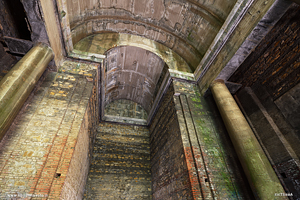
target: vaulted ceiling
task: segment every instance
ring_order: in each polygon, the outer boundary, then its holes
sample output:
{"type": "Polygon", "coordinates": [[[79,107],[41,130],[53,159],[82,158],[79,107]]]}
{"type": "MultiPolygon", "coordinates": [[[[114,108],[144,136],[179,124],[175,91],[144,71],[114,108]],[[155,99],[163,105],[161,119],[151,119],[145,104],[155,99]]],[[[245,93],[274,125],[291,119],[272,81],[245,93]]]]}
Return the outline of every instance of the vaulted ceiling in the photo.
{"type": "Polygon", "coordinates": [[[164,67],[165,63],[164,61],[154,54],[146,50],[137,47],[126,46],[118,47],[112,49],[107,52],[107,66],[105,70],[105,105],[115,100],[120,99],[128,99],[140,104],[148,112],[151,110],[155,96],[155,90],[159,89],[158,82],[162,71],[164,67]]]}
{"type": "Polygon", "coordinates": [[[126,33],[145,37],[160,43],[171,49],[182,57],[194,71],[220,29],[236,2],[235,0],[141,0],[84,0],[72,1],[68,0],[65,13],[68,14],[68,18],[72,39],[73,45],[83,38],[89,35],[108,31],[111,32],[126,33]]]}
{"type": "MultiPolygon", "coordinates": [[[[138,84],[143,83],[141,76],[134,78],[131,85],[124,69],[140,62],[141,70],[146,73],[150,68],[156,72],[155,78],[159,78],[164,64],[157,64],[150,67],[146,64],[148,58],[141,59],[148,50],[153,58],[157,58],[167,65],[169,69],[188,74],[199,86],[203,94],[211,82],[216,78],[251,32],[275,1],[251,0],[121,0],[56,0],[65,48],[69,57],[76,50],[106,56],[107,69],[115,69],[114,62],[108,57],[120,51],[127,51],[126,55],[131,54],[132,62],[125,60],[126,65],[117,65],[116,71],[106,74],[106,81],[110,82],[118,77],[112,87],[115,91],[112,96],[110,88],[106,87],[105,98],[107,102],[125,97],[141,104],[144,103],[143,107],[149,112],[149,107],[155,98],[152,85],[149,98],[145,97],[144,90],[138,84]],[[125,89],[130,84],[139,94],[133,96],[133,90],[125,89]],[[121,46],[135,46],[131,49],[124,48],[121,46]]],[[[154,78],[145,73],[145,77],[149,80],[154,78]]],[[[42,6],[45,13],[47,12],[46,6],[42,6]]],[[[133,71],[128,74],[139,74],[133,71]]],[[[125,59],[118,56],[118,60],[125,59]]],[[[230,67],[234,69],[239,66],[230,67]]]]}
{"type": "MultiPolygon", "coordinates": [[[[109,57],[109,52],[118,51],[125,46],[135,46],[127,54],[134,52],[132,63],[128,62],[128,66],[136,62],[143,66],[143,73],[150,69],[159,72],[163,64],[154,65],[150,67],[146,64],[140,62],[147,62],[147,56],[144,60],[138,57],[149,51],[153,58],[159,59],[168,66],[170,74],[178,73],[182,77],[198,84],[202,94],[206,91],[211,82],[220,74],[227,80],[266,34],[261,32],[268,32],[274,24],[291,4],[290,1],[270,0],[146,0],[57,0],[53,1],[21,1],[26,12],[28,20],[27,25],[31,32],[31,40],[28,46],[38,42],[50,43],[55,55],[55,62],[58,67],[66,57],[71,57],[76,54],[76,49],[85,53],[100,54],[100,59],[109,57]],[[265,16],[261,24],[256,24],[265,16]],[[247,39],[249,34],[254,36],[247,39]]],[[[26,42],[6,37],[5,40],[24,44],[26,42]]],[[[120,80],[124,82],[126,78],[120,76],[120,80]]],[[[13,46],[8,45],[12,53],[13,46]]],[[[109,66],[114,63],[107,61],[109,66]]],[[[154,78],[149,76],[148,80],[154,78]]],[[[157,73],[156,77],[161,77],[157,73]]]]}

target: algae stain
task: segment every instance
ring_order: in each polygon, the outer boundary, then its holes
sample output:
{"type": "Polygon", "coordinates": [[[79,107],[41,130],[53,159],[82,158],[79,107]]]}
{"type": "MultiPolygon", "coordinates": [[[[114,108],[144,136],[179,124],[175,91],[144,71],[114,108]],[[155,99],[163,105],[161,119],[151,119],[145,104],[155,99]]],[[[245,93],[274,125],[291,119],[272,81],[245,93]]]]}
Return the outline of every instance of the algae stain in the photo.
{"type": "Polygon", "coordinates": [[[66,13],[63,9],[61,12],[61,18],[65,17],[66,13]]]}

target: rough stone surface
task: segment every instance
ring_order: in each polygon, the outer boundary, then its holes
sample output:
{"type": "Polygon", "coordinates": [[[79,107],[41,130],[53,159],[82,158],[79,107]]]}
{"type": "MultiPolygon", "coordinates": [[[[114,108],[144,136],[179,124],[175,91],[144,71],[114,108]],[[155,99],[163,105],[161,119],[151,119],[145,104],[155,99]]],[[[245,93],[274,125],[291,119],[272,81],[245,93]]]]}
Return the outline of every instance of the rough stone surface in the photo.
{"type": "Polygon", "coordinates": [[[105,199],[109,200],[122,199],[151,199],[151,185],[150,162],[149,132],[147,128],[139,126],[120,125],[115,123],[99,123],[97,130],[97,134],[94,146],[90,168],[85,192],[84,199],[105,199]]]}
{"type": "Polygon", "coordinates": [[[23,39],[30,40],[30,33],[27,26],[26,21],[27,18],[22,3],[19,1],[12,2],[12,1],[1,0],[0,3],[0,14],[1,12],[0,19],[0,38],[1,40],[3,36],[6,36],[23,39]]]}
{"type": "Polygon", "coordinates": [[[0,42],[0,82],[2,79],[16,63],[17,61],[14,57],[9,54],[7,54],[4,50],[3,46],[0,42]]]}
{"type": "Polygon", "coordinates": [[[43,198],[47,197],[55,199],[60,198],[61,195],[72,199],[80,199],[82,196],[87,173],[89,165],[89,147],[93,136],[91,126],[97,118],[95,105],[96,99],[96,88],[93,81],[91,82],[87,81],[86,77],[78,74],[49,73],[40,88],[36,90],[33,99],[23,109],[22,116],[18,116],[14,124],[1,141],[0,146],[0,185],[1,189],[0,194],[1,199],[10,199],[14,197],[29,199],[32,197],[43,198]],[[93,100],[89,106],[90,99],[94,99],[93,100]]]}
{"type": "Polygon", "coordinates": [[[172,84],[164,97],[149,129],[150,131],[151,159],[152,186],[153,194],[153,199],[193,199],[191,183],[190,184],[188,168],[180,132],[180,129],[176,114],[175,106],[173,98],[174,90],[172,84]]]}
{"type": "Polygon", "coordinates": [[[31,40],[34,42],[42,42],[48,44],[49,44],[49,41],[45,25],[44,23],[42,14],[39,3],[37,0],[28,1],[24,0],[21,0],[22,3],[24,7],[28,21],[29,25],[30,23],[31,40]]]}
{"type": "Polygon", "coordinates": [[[287,186],[289,190],[289,192],[293,194],[293,197],[291,198],[298,200],[300,195],[300,183],[299,185],[300,176],[299,165],[298,167],[295,161],[295,160],[292,159],[278,164],[274,167],[278,170],[278,172],[287,186]]]}
{"type": "Polygon", "coordinates": [[[9,37],[5,36],[4,38],[5,42],[8,47],[10,52],[12,53],[23,54],[23,55],[27,53],[33,46],[33,42],[26,40],[25,40],[14,38],[9,37]]]}

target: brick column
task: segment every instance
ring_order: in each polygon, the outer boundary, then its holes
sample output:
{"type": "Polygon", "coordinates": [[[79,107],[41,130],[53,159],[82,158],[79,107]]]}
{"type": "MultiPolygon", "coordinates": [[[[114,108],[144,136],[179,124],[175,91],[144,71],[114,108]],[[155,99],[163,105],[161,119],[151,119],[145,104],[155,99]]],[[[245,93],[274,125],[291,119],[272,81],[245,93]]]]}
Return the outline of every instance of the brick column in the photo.
{"type": "Polygon", "coordinates": [[[0,82],[0,141],[5,133],[29,95],[37,82],[54,56],[51,48],[45,44],[38,43],[18,62],[0,82]]]}
{"type": "Polygon", "coordinates": [[[256,198],[265,200],[270,199],[288,199],[287,197],[281,196],[276,196],[276,194],[285,193],[285,192],[280,182],[267,158],[248,123],[239,108],[226,86],[223,80],[216,80],[211,84],[210,88],[223,120],[239,158],[248,180],[256,198]]]}

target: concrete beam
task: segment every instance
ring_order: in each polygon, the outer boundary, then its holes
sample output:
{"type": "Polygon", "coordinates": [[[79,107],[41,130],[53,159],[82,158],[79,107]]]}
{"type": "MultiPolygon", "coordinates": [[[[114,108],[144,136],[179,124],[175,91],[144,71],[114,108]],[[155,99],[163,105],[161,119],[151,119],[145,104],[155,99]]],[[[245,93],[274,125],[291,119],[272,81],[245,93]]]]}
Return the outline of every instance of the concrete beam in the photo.
{"type": "Polygon", "coordinates": [[[0,141],[7,130],[30,94],[35,85],[47,67],[49,63],[53,58],[53,53],[52,49],[48,46],[42,43],[38,43],[12,68],[0,82],[0,141]]]}

